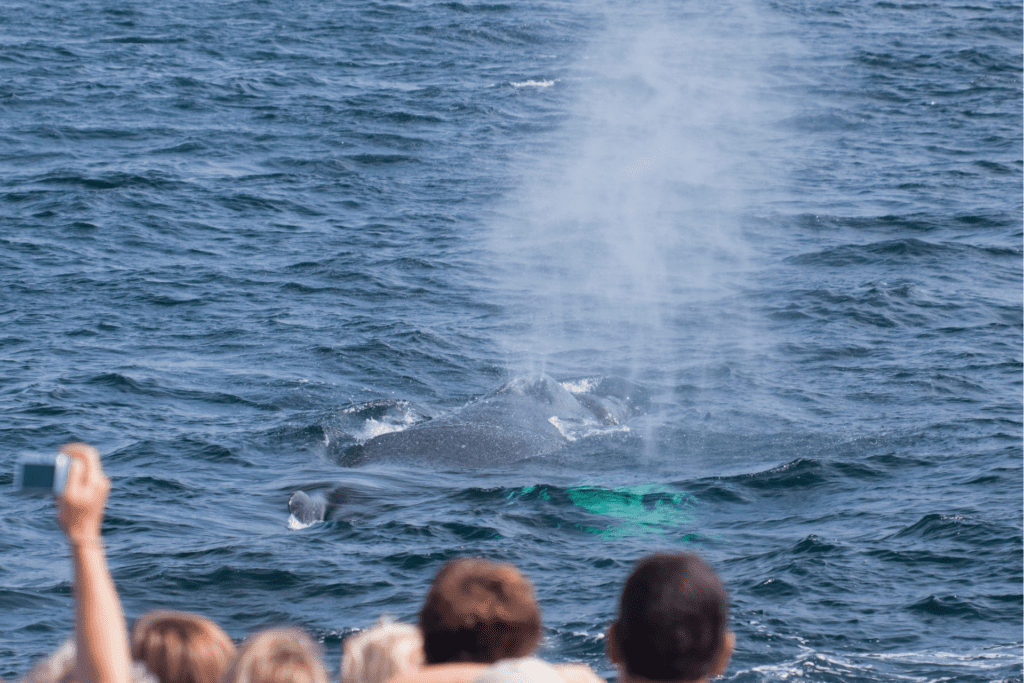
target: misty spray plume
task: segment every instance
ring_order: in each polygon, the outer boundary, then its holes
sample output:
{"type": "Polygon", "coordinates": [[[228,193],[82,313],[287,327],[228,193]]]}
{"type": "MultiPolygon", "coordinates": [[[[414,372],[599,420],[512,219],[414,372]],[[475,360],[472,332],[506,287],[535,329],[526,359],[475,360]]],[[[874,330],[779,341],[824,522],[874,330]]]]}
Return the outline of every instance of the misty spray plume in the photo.
{"type": "Polygon", "coordinates": [[[754,190],[768,185],[769,174],[757,162],[766,116],[760,92],[766,60],[755,49],[759,27],[755,13],[744,4],[610,3],[605,9],[604,28],[590,44],[576,70],[553,86],[571,89],[573,102],[566,121],[543,151],[525,161],[521,186],[509,199],[493,233],[494,257],[503,288],[516,294],[508,309],[516,319],[507,336],[508,353],[515,370],[560,373],[607,371],[642,378],[666,372],[709,348],[747,335],[728,308],[742,284],[748,256],[741,224],[754,190]]]}

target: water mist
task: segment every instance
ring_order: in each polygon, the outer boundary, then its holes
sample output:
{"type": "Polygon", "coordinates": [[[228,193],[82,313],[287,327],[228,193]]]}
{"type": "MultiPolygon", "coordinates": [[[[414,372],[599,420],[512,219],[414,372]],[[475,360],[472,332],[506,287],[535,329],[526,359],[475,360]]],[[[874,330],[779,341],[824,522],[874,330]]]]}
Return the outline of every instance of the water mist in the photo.
{"type": "Polygon", "coordinates": [[[513,371],[561,373],[616,373],[670,385],[683,367],[706,361],[709,353],[742,345],[749,336],[735,295],[743,288],[749,257],[742,226],[754,192],[771,184],[757,152],[768,118],[762,84],[766,59],[754,49],[760,29],[755,13],[743,4],[727,4],[714,9],[655,3],[642,6],[610,3],[604,8],[603,29],[589,43],[576,67],[553,85],[572,93],[568,118],[539,152],[524,160],[521,185],[510,197],[492,231],[495,266],[502,290],[513,293],[506,344],[513,371]]]}

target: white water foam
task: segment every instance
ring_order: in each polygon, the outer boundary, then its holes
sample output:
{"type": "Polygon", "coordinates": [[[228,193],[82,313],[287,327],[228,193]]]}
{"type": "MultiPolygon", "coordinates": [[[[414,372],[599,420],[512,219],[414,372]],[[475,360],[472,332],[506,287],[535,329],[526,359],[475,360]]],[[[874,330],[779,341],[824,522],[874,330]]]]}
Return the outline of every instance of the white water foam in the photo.
{"type": "Polygon", "coordinates": [[[596,378],[583,378],[574,380],[564,381],[559,384],[572,394],[583,394],[593,391],[597,386],[600,381],[596,378]]]}
{"type": "Polygon", "coordinates": [[[539,81],[535,80],[528,80],[521,82],[510,82],[510,85],[516,88],[527,87],[549,87],[555,84],[556,80],[543,80],[539,81]]]}
{"type": "MultiPolygon", "coordinates": [[[[362,424],[352,427],[346,428],[347,433],[361,443],[384,434],[401,431],[429,417],[415,409],[408,401],[400,401],[392,404],[388,403],[382,411],[379,406],[374,406],[377,417],[366,417],[362,424]]],[[[340,412],[344,415],[355,415],[357,420],[368,411],[370,404],[347,407],[340,412]]]]}
{"type": "Polygon", "coordinates": [[[353,432],[353,436],[360,442],[364,442],[376,437],[384,434],[402,431],[411,426],[417,422],[416,418],[411,414],[405,414],[400,422],[395,422],[388,420],[379,420],[371,418],[366,421],[361,428],[353,432]]]}
{"type": "Polygon", "coordinates": [[[968,652],[926,651],[916,652],[847,654],[818,652],[801,645],[801,654],[791,661],[754,667],[750,670],[762,674],[767,679],[790,680],[817,680],[834,677],[841,679],[866,677],[888,680],[899,680],[938,683],[949,678],[934,679],[910,673],[902,674],[888,670],[884,672],[878,671],[872,660],[892,665],[905,665],[908,672],[919,669],[921,665],[942,666],[967,666],[973,669],[995,669],[1021,663],[1021,643],[989,647],[968,652]]]}
{"type": "Polygon", "coordinates": [[[288,519],[287,525],[289,530],[299,530],[307,528],[317,523],[317,522],[304,523],[297,519],[294,514],[291,514],[288,519]]]}
{"type": "Polygon", "coordinates": [[[1022,643],[989,647],[967,652],[932,651],[889,653],[870,653],[861,656],[867,659],[874,659],[916,665],[921,664],[963,666],[969,666],[973,669],[991,669],[1003,667],[1008,665],[1024,663],[1024,658],[1021,654],[1022,643]]]}

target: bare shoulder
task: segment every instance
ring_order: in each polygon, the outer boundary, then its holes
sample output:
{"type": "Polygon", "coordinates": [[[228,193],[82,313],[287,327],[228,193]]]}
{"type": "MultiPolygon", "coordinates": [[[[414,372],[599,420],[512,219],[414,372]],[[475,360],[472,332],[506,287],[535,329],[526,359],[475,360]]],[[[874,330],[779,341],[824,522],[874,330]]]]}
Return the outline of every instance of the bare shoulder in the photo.
{"type": "Polygon", "coordinates": [[[579,663],[571,664],[554,664],[553,666],[566,683],[605,683],[604,679],[600,678],[589,665],[579,663]]]}
{"type": "MultiPolygon", "coordinates": [[[[445,664],[426,665],[416,671],[403,674],[392,679],[387,683],[469,683],[488,667],[487,665],[474,663],[451,663],[445,664]]],[[[582,679],[577,683],[584,683],[582,679]]]]}

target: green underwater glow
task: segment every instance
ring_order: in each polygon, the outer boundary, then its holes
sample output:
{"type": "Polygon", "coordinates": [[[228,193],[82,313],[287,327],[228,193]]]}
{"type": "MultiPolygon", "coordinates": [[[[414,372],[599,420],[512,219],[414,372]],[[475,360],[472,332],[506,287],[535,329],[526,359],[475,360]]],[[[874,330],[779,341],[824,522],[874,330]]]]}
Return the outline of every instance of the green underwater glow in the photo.
{"type": "Polygon", "coordinates": [[[568,489],[566,493],[573,503],[589,512],[616,520],[615,524],[606,528],[585,528],[590,532],[610,539],[668,532],[681,526],[693,523],[692,502],[688,495],[654,484],[640,484],[609,489],[595,486],[579,486],[568,489]]]}
{"type": "MultiPolygon", "coordinates": [[[[508,499],[531,499],[557,503],[560,498],[589,513],[603,518],[592,525],[579,523],[569,524],[584,531],[610,539],[656,534],[670,536],[695,521],[694,502],[689,494],[675,490],[663,484],[648,483],[609,488],[597,485],[581,485],[562,490],[542,485],[525,487],[509,493],[508,499]]],[[[680,536],[679,541],[687,543],[703,535],[695,531],[680,536]]]]}

